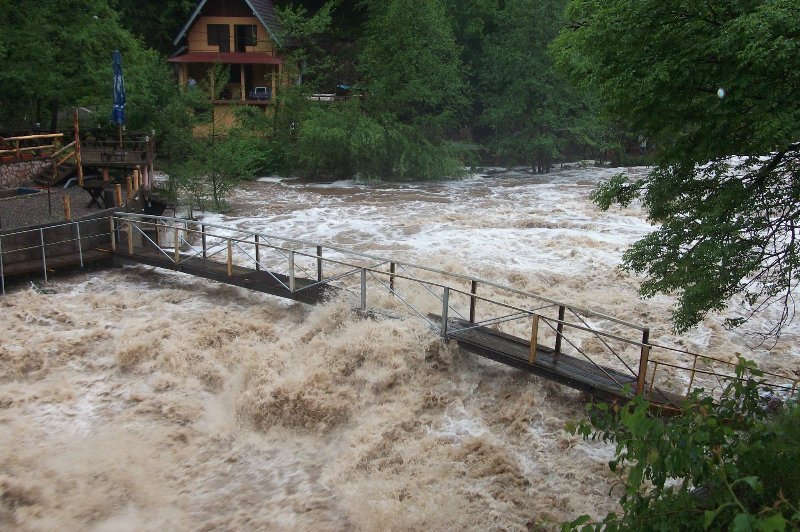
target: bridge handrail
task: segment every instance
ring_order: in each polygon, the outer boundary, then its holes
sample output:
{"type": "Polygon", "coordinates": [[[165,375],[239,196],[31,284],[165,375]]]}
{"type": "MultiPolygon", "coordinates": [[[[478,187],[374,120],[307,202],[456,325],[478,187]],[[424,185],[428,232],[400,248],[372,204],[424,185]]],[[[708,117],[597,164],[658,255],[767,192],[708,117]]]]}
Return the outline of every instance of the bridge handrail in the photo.
{"type": "MultiPolygon", "coordinates": [[[[409,262],[359,252],[333,245],[324,245],[327,249],[371,260],[388,261],[401,265],[445,276],[459,279],[463,281],[476,281],[483,285],[489,286],[526,297],[530,297],[553,305],[562,306],[584,315],[606,320],[641,331],[649,330],[648,327],[624,320],[582,307],[572,305],[543,296],[520,290],[498,283],[477,277],[445,271],[409,262]]],[[[318,243],[282,236],[237,229],[237,231],[253,236],[257,235],[311,247],[319,245],[318,243]]],[[[141,219],[147,218],[179,223],[186,223],[186,219],[172,217],[143,215],[136,213],[116,213],[119,217],[141,219]]],[[[192,221],[194,223],[200,223],[205,226],[229,231],[233,228],[217,224],[192,221]]]]}

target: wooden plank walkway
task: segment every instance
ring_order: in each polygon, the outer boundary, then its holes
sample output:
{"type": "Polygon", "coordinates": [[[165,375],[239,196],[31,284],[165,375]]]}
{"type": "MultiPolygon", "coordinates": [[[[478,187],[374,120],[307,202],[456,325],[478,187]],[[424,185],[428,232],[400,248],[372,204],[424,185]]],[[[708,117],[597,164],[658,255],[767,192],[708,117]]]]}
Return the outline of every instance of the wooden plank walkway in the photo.
{"type": "MultiPolygon", "coordinates": [[[[476,326],[465,320],[451,318],[448,322],[448,338],[456,340],[461,348],[482,356],[529,372],[570,387],[587,392],[600,399],[612,400],[624,397],[623,387],[627,385],[634,391],[637,383],[635,375],[623,373],[614,369],[595,364],[582,357],[556,352],[552,348],[537,344],[535,364],[529,364],[530,341],[481,326],[476,326]]],[[[664,405],[679,406],[684,398],[680,395],[653,389],[648,397],[652,402],[664,405]]],[[[649,381],[644,388],[649,390],[649,381]]]]}
{"type": "Polygon", "coordinates": [[[114,255],[115,264],[142,264],[169,269],[212,280],[308,304],[317,304],[323,301],[331,294],[338,291],[335,287],[318,283],[314,280],[295,276],[295,292],[288,290],[289,279],[287,275],[233,265],[229,277],[227,264],[183,254],[177,267],[172,260],[151,247],[147,248],[136,246],[132,255],[118,250],[114,255]]]}
{"type": "MultiPolygon", "coordinates": [[[[465,320],[448,319],[448,338],[457,341],[461,348],[476,354],[588,393],[601,400],[617,400],[625,397],[623,387],[636,388],[636,377],[613,369],[595,365],[585,359],[563,353],[557,353],[551,348],[538,345],[535,364],[529,364],[530,341],[503,333],[483,326],[476,326],[465,320]]],[[[286,275],[233,265],[228,276],[228,265],[200,257],[190,257],[184,254],[177,267],[171,259],[151,247],[135,246],[132,254],[119,250],[114,255],[115,264],[142,264],[180,271],[196,276],[309,304],[319,304],[339,289],[327,284],[321,284],[311,279],[295,277],[295,293],[287,289],[290,280],[286,275]]],[[[679,396],[654,389],[649,397],[652,402],[662,405],[679,406],[683,397],[679,396]]],[[[432,319],[441,322],[441,316],[431,315],[432,319]]]]}

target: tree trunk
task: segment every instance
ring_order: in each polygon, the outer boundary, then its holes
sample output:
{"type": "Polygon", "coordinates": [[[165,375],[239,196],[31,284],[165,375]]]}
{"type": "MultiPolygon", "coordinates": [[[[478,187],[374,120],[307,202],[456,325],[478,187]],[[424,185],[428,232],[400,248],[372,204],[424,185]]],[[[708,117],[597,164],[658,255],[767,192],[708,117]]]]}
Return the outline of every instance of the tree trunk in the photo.
{"type": "Polygon", "coordinates": [[[51,132],[55,132],[57,128],[58,122],[58,118],[59,102],[57,98],[54,98],[50,103],[50,110],[51,114],[50,119],[50,125],[49,129],[51,132]]]}

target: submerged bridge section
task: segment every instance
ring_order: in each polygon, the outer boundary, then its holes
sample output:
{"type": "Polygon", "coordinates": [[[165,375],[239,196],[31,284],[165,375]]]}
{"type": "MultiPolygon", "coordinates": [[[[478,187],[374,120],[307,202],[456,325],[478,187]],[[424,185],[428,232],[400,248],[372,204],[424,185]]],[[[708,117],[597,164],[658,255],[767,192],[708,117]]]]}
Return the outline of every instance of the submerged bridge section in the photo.
{"type": "MultiPolygon", "coordinates": [[[[720,392],[735,376],[735,362],[652,342],[648,327],[486,280],[384,257],[359,253],[337,247],[183,219],[116,212],[110,212],[85,220],[0,233],[0,287],[4,294],[7,282],[40,271],[45,278],[55,270],[98,264],[142,264],[173,270],[309,304],[317,304],[332,298],[352,298],[360,311],[395,317],[414,317],[424,320],[447,341],[453,341],[466,350],[608,400],[627,399],[638,393],[660,407],[677,410],[685,396],[699,386],[712,393],[720,392]]],[[[768,383],[778,395],[796,391],[797,376],[770,373],[768,383]]]]}

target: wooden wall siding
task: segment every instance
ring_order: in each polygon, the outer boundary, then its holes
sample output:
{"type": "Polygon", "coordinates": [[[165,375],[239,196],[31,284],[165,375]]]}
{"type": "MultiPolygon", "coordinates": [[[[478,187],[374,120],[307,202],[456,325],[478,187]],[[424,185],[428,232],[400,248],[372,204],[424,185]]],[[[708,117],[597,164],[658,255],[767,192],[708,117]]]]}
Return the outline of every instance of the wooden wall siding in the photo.
{"type": "Polygon", "coordinates": [[[207,24],[224,24],[229,25],[230,43],[230,51],[235,51],[235,25],[255,25],[257,29],[257,46],[247,46],[245,51],[250,52],[266,53],[272,56],[276,56],[276,47],[274,42],[256,17],[222,17],[200,16],[189,31],[188,40],[188,52],[219,52],[219,45],[208,45],[207,24]]]}
{"type": "Polygon", "coordinates": [[[203,15],[227,17],[236,16],[246,17],[251,15],[252,13],[250,9],[243,0],[231,2],[230,0],[208,0],[208,1],[203,9],[203,15]]]}

